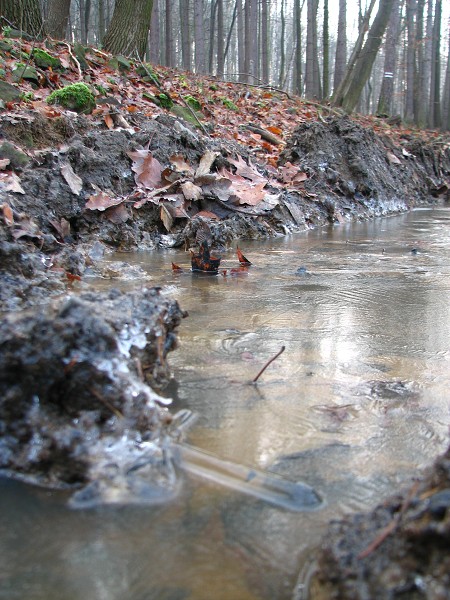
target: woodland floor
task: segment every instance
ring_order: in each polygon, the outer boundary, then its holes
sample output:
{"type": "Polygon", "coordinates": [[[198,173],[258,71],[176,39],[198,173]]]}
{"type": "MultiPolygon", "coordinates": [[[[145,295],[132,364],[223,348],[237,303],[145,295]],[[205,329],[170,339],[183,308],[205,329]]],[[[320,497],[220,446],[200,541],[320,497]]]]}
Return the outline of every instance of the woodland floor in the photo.
{"type": "MultiPolygon", "coordinates": [[[[65,43],[52,41],[44,45],[0,37],[0,308],[4,315],[0,328],[0,433],[0,469],[49,485],[88,485],[88,493],[97,493],[104,482],[100,473],[102,440],[119,440],[126,426],[133,434],[130,443],[153,442],[156,454],[173,418],[156,393],[168,376],[166,356],[176,342],[174,332],[184,314],[175,302],[160,299],[157,289],[126,296],[119,293],[72,295],[72,286],[89,271],[110,278],[102,258],[114,250],[151,249],[160,246],[197,247],[204,239],[218,251],[236,240],[276,236],[323,225],[398,213],[419,205],[450,199],[450,136],[433,131],[418,131],[376,117],[349,117],[329,106],[306,102],[269,86],[236,84],[209,77],[116,59],[94,48],[81,53],[65,43]],[[81,115],[45,101],[52,90],[81,81],[89,85],[95,96],[95,110],[81,115]],[[32,57],[38,47],[59,59],[59,65],[48,69],[32,57]],[[27,67],[26,80],[16,74],[27,67]]],[[[449,598],[450,474],[447,455],[409,496],[388,501],[371,515],[360,515],[331,526],[330,538],[319,558],[319,571],[311,598],[449,598]],[[362,528],[371,529],[379,545],[363,550],[351,542],[362,528]]],[[[152,467],[161,489],[171,490],[173,483],[161,457],[152,467]]]]}

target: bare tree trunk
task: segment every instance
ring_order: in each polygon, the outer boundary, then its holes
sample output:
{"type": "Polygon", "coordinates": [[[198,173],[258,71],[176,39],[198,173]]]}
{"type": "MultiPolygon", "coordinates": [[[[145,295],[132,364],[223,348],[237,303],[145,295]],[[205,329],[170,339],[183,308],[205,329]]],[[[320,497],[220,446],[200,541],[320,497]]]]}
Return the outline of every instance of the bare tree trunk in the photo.
{"type": "Polygon", "coordinates": [[[416,74],[415,56],[416,52],[416,29],[417,5],[416,0],[406,0],[406,15],[407,37],[406,68],[406,86],[405,109],[405,120],[408,122],[413,122],[414,118],[414,106],[416,74]]]}
{"type": "Polygon", "coordinates": [[[249,42],[249,61],[251,80],[254,81],[259,75],[259,65],[258,42],[258,23],[259,19],[258,0],[250,0],[250,26],[249,33],[250,37],[249,42]]]}
{"type": "MultiPolygon", "coordinates": [[[[444,100],[443,105],[443,110],[442,129],[445,131],[450,131],[450,44],[449,42],[448,48],[448,52],[446,72],[445,79],[443,95],[444,100]]],[[[449,17],[448,30],[448,38],[450,42],[450,17],[449,17]]]]}
{"type": "Polygon", "coordinates": [[[27,33],[31,36],[40,39],[45,37],[46,32],[44,28],[41,11],[38,0],[0,0],[0,14],[6,18],[10,23],[18,29],[27,33]]]}
{"type": "Polygon", "coordinates": [[[209,45],[209,51],[208,70],[211,74],[213,72],[214,54],[214,45],[215,33],[216,25],[215,25],[217,6],[217,0],[211,0],[210,26],[209,45]]]}
{"type": "Polygon", "coordinates": [[[347,89],[348,89],[357,60],[361,54],[366,34],[368,32],[370,19],[373,8],[375,4],[375,0],[371,0],[370,4],[364,16],[360,18],[360,28],[358,37],[353,49],[345,71],[344,75],[337,88],[335,88],[333,95],[333,103],[339,106],[342,105],[343,99],[347,89]]]}
{"type": "Polygon", "coordinates": [[[329,68],[329,17],[328,0],[324,0],[323,35],[323,98],[328,98],[330,92],[329,83],[330,79],[329,68]]]}
{"type": "Polygon", "coordinates": [[[286,23],[285,14],[285,0],[281,0],[281,11],[280,18],[281,22],[280,41],[280,56],[279,79],[279,86],[283,87],[284,84],[286,59],[285,40],[286,23]]]}
{"type": "Polygon", "coordinates": [[[295,52],[293,78],[293,91],[299,95],[302,95],[302,79],[303,75],[302,70],[302,37],[301,16],[305,0],[300,4],[300,0],[294,0],[294,36],[295,52]]]}
{"type": "Polygon", "coordinates": [[[151,19],[153,0],[116,0],[113,16],[104,40],[104,46],[106,50],[114,54],[135,55],[141,58],[145,56],[148,40],[148,35],[151,19]]]}
{"type": "Polygon", "coordinates": [[[389,23],[386,37],[384,69],[383,78],[378,102],[377,113],[380,116],[391,116],[393,109],[394,80],[396,76],[397,54],[397,49],[401,28],[401,4],[399,0],[395,0],[394,3],[389,23]]]}
{"type": "Polygon", "coordinates": [[[320,84],[320,74],[318,70],[318,57],[317,34],[317,22],[318,0],[307,0],[307,35],[306,58],[305,91],[306,97],[319,99],[321,95],[320,84]]]}
{"type": "Polygon", "coordinates": [[[165,65],[170,67],[175,65],[174,52],[173,34],[172,19],[172,7],[173,3],[169,0],[165,0],[165,65]]]}
{"type": "Polygon", "coordinates": [[[269,82],[269,13],[270,15],[269,6],[270,0],[261,0],[261,56],[262,76],[262,80],[267,83],[269,82]]]}
{"type": "Polygon", "coordinates": [[[48,0],[48,18],[46,22],[46,28],[49,35],[54,38],[60,40],[66,37],[67,26],[69,17],[71,0],[48,0]]]}
{"type": "Polygon", "coordinates": [[[425,84],[425,67],[424,62],[425,58],[424,37],[424,12],[425,0],[418,0],[417,9],[416,32],[417,56],[418,71],[417,84],[417,90],[415,106],[415,122],[419,127],[425,125],[427,118],[426,108],[428,105],[428,89],[425,84]]]}
{"type": "Polygon", "coordinates": [[[441,126],[441,115],[440,92],[440,72],[441,68],[440,61],[440,45],[441,37],[440,33],[441,23],[442,7],[441,0],[436,0],[435,7],[435,11],[432,41],[432,66],[431,73],[430,96],[430,116],[429,123],[431,127],[438,128],[441,126]]]}
{"type": "Polygon", "coordinates": [[[106,29],[105,0],[98,0],[98,35],[100,44],[102,43],[105,35],[106,29]]]}
{"type": "Polygon", "coordinates": [[[194,0],[194,30],[195,52],[195,72],[201,74],[205,72],[206,63],[205,62],[205,41],[204,18],[204,0],[194,0]]]}
{"type": "Polygon", "coordinates": [[[245,19],[244,8],[241,0],[237,0],[237,32],[238,54],[238,70],[239,74],[238,81],[245,82],[245,75],[244,77],[245,70],[245,19]]]}
{"type": "Polygon", "coordinates": [[[347,25],[346,22],[346,0],[339,0],[339,7],[338,28],[336,48],[335,61],[334,82],[333,89],[336,90],[343,79],[346,67],[347,57],[347,40],[346,29],[347,25]]]}
{"type": "Polygon", "coordinates": [[[217,0],[217,75],[222,78],[224,74],[224,62],[225,58],[224,49],[225,42],[224,23],[224,13],[223,0],[217,0]]]}
{"type": "Polygon", "coordinates": [[[191,68],[190,26],[189,11],[190,11],[189,0],[179,0],[181,32],[182,68],[188,72],[191,68]]]}
{"type": "Polygon", "coordinates": [[[394,0],[380,0],[377,14],[369,31],[366,42],[355,64],[349,84],[341,105],[347,112],[352,112],[357,104],[361,93],[364,86],[368,80],[378,51],[381,45],[383,36],[389,20],[394,0]]]}
{"type": "Polygon", "coordinates": [[[154,64],[160,64],[161,60],[161,42],[160,19],[160,13],[159,4],[160,0],[153,0],[152,14],[150,27],[149,38],[149,54],[150,62],[154,64]]]}

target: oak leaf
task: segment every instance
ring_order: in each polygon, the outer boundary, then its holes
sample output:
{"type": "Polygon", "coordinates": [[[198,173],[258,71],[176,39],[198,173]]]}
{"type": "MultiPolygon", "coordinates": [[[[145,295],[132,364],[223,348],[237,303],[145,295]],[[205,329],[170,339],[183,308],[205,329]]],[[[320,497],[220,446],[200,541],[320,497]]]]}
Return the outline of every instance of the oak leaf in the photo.
{"type": "Polygon", "coordinates": [[[114,198],[103,192],[99,190],[96,194],[90,196],[85,206],[86,209],[93,210],[104,211],[109,208],[121,204],[125,199],[121,197],[117,198],[114,198]]]}
{"type": "Polygon", "coordinates": [[[146,149],[139,149],[126,154],[133,160],[132,169],[135,173],[135,180],[136,184],[151,190],[156,188],[162,183],[161,179],[161,175],[163,168],[157,159],[153,157],[152,153],[146,149]]]}

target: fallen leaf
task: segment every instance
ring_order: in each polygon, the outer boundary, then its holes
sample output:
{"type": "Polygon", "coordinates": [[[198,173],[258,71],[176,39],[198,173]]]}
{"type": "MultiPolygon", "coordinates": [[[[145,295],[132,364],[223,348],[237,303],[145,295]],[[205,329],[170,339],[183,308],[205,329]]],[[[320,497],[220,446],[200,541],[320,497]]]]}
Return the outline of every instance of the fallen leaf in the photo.
{"type": "Polygon", "coordinates": [[[175,272],[183,272],[183,269],[178,265],[172,262],[172,270],[175,272]]]}
{"type": "Polygon", "coordinates": [[[104,121],[108,128],[109,129],[114,129],[114,123],[113,119],[109,113],[108,113],[104,115],[104,121]]]}
{"type": "Polygon", "coordinates": [[[239,204],[246,204],[254,206],[263,200],[265,196],[265,193],[263,189],[266,185],[265,182],[258,184],[253,185],[248,183],[243,184],[238,182],[233,182],[230,190],[231,194],[230,199],[238,198],[239,204]]]}
{"type": "Polygon", "coordinates": [[[78,196],[82,189],[83,184],[82,180],[79,176],[75,174],[71,165],[70,164],[66,164],[61,167],[61,173],[66,182],[69,186],[73,194],[78,196]]]}
{"type": "Polygon", "coordinates": [[[150,151],[145,149],[140,149],[135,151],[126,153],[133,161],[132,169],[135,173],[135,178],[136,184],[151,190],[157,188],[162,183],[161,179],[161,175],[163,168],[157,159],[155,159],[150,151]]]}
{"type": "Polygon", "coordinates": [[[250,164],[248,166],[247,164],[239,154],[237,160],[229,158],[228,161],[229,162],[236,167],[236,173],[244,178],[248,179],[254,183],[267,183],[266,178],[261,175],[254,166],[250,164]]]}
{"type": "Polygon", "coordinates": [[[79,275],[73,274],[69,272],[65,272],[65,274],[70,283],[72,283],[75,281],[81,281],[81,277],[79,275]]]}
{"type": "Polygon", "coordinates": [[[0,169],[3,170],[10,164],[10,159],[0,159],[0,169]]]}
{"type": "Polygon", "coordinates": [[[216,158],[221,153],[207,150],[200,160],[199,165],[195,173],[195,177],[196,179],[210,173],[211,167],[214,162],[216,158]]]}
{"type": "Polygon", "coordinates": [[[401,160],[391,152],[387,152],[386,157],[387,155],[388,160],[391,164],[395,164],[398,165],[402,164],[401,160]]]}
{"type": "Polygon", "coordinates": [[[283,131],[283,130],[278,127],[274,126],[269,126],[268,125],[267,130],[274,134],[279,136],[282,135],[283,131]]]}
{"type": "Polygon", "coordinates": [[[200,217],[212,219],[219,219],[219,217],[214,213],[210,211],[203,210],[196,213],[193,218],[200,217]]]}
{"type": "Polygon", "coordinates": [[[238,246],[236,250],[238,258],[239,261],[242,266],[249,266],[252,264],[243,254],[239,248],[238,246]]]}
{"type": "Polygon", "coordinates": [[[221,259],[213,256],[210,254],[210,250],[207,241],[203,241],[200,247],[200,251],[197,255],[191,252],[191,263],[192,271],[197,271],[206,272],[214,274],[217,274],[220,264],[221,259]]]}
{"type": "Polygon", "coordinates": [[[130,215],[125,205],[123,203],[118,205],[109,207],[105,212],[105,217],[110,221],[115,224],[119,224],[124,223],[130,219],[130,215]]]}
{"type": "Polygon", "coordinates": [[[162,205],[160,211],[160,217],[166,229],[169,233],[171,229],[173,224],[173,219],[169,211],[166,207],[162,205]]]}
{"type": "Polygon", "coordinates": [[[14,219],[13,212],[11,208],[7,203],[3,203],[1,207],[2,207],[3,215],[5,222],[7,226],[12,226],[14,223],[14,219]]]}
{"type": "Polygon", "coordinates": [[[68,237],[70,236],[70,224],[66,219],[63,218],[62,217],[60,221],[52,220],[48,221],[54,228],[58,234],[61,240],[63,240],[68,237]]]}
{"type": "Polygon", "coordinates": [[[203,197],[203,193],[202,188],[189,181],[186,181],[180,185],[181,189],[186,200],[191,200],[195,201],[200,199],[203,197]]]}
{"type": "Polygon", "coordinates": [[[192,168],[189,163],[187,163],[184,157],[180,155],[172,155],[170,158],[170,162],[175,171],[186,176],[193,176],[193,172],[192,168]]]}
{"type": "Polygon", "coordinates": [[[4,187],[4,191],[16,193],[25,194],[25,192],[21,186],[19,177],[14,173],[0,173],[0,182],[4,187]]]}
{"type": "Polygon", "coordinates": [[[101,191],[99,191],[95,194],[90,196],[85,206],[86,209],[93,210],[104,211],[109,208],[121,204],[125,199],[121,197],[117,198],[113,198],[101,191]]]}

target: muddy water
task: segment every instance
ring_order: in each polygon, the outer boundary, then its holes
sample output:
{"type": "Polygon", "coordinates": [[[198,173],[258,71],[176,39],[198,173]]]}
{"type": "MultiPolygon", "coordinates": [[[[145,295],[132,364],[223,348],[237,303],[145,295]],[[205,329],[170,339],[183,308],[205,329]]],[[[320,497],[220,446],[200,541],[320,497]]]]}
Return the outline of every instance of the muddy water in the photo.
{"type": "MultiPolygon", "coordinates": [[[[294,512],[186,472],[181,495],[168,506],[104,508],[74,512],[65,507],[66,495],[42,490],[0,479],[0,599],[71,600],[90,598],[110,600],[280,600],[303,597],[312,552],[329,520],[350,511],[368,509],[444,451],[448,441],[450,398],[450,207],[441,207],[368,223],[340,226],[273,241],[242,244],[245,256],[254,263],[247,273],[229,273],[237,264],[233,252],[222,255],[227,277],[171,273],[170,261],[189,267],[188,254],[174,250],[114,257],[145,268],[151,283],[163,285],[163,293],[175,296],[190,315],[181,325],[179,349],[172,355],[174,408],[189,408],[199,415],[187,438],[188,443],[226,460],[309,484],[324,498],[324,506],[314,511],[294,512]],[[286,351],[268,367],[256,385],[249,384],[266,362],[284,346],[286,351]]],[[[120,285],[141,285],[137,280],[120,285]]]]}

